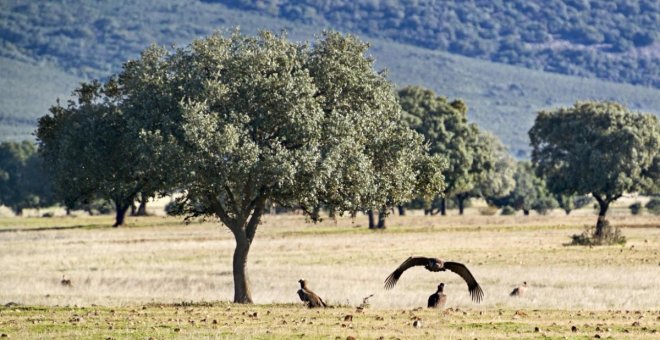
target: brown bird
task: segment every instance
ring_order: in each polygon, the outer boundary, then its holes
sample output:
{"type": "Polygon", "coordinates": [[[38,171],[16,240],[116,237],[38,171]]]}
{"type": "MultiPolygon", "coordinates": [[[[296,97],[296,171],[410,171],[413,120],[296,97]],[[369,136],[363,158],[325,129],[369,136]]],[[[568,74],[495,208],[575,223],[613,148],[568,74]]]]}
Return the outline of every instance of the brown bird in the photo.
{"type": "Polygon", "coordinates": [[[440,283],[438,286],[437,292],[429,296],[428,300],[428,304],[427,307],[430,308],[439,308],[441,309],[445,307],[447,297],[443,292],[444,287],[444,283],[440,283]]]}
{"type": "Polygon", "coordinates": [[[63,276],[61,281],[61,285],[71,287],[72,285],[72,283],[70,279],[66,279],[65,276],[63,276]]]}
{"type": "Polygon", "coordinates": [[[446,262],[438,258],[416,257],[409,257],[391,274],[385,279],[385,289],[391,289],[396,284],[403,272],[412,267],[417,266],[424,266],[428,271],[435,272],[449,270],[459,275],[466,281],[472,300],[479,303],[483,298],[483,292],[476,280],[464,264],[453,262],[446,262]]]}
{"type": "Polygon", "coordinates": [[[527,289],[527,281],[523,282],[523,285],[517,287],[513,289],[513,290],[510,294],[510,296],[523,296],[525,293],[527,289]]]}
{"type": "Polygon", "coordinates": [[[298,281],[301,287],[297,292],[301,300],[307,304],[309,308],[327,307],[326,303],[316,294],[307,288],[306,282],[303,278],[298,281]]]}

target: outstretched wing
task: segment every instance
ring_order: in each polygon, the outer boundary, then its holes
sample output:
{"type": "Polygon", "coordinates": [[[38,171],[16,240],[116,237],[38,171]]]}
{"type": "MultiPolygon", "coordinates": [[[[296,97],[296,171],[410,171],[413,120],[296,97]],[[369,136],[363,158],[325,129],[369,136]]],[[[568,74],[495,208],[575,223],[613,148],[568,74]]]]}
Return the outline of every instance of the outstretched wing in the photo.
{"type": "Polygon", "coordinates": [[[430,258],[422,257],[410,257],[402,263],[397,269],[386,278],[385,283],[385,289],[392,289],[397,282],[404,271],[412,267],[417,266],[423,266],[427,264],[430,258]]]}
{"type": "Polygon", "coordinates": [[[478,303],[483,299],[484,294],[481,288],[474,277],[470,272],[465,265],[455,262],[444,262],[444,268],[445,268],[459,275],[466,281],[472,300],[478,303]]]}

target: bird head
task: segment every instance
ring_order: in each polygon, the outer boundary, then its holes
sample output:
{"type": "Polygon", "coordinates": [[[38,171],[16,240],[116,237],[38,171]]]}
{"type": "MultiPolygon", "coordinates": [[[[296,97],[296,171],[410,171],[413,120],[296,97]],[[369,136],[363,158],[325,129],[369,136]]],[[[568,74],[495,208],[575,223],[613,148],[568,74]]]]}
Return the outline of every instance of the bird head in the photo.
{"type": "Polygon", "coordinates": [[[302,277],[298,282],[299,282],[301,287],[304,288],[305,286],[305,281],[302,277]]]}
{"type": "Polygon", "coordinates": [[[525,280],[523,283],[524,286],[527,286],[527,282],[525,280]]]}
{"type": "Polygon", "coordinates": [[[445,285],[444,283],[440,283],[438,286],[438,291],[443,291],[445,285]]]}

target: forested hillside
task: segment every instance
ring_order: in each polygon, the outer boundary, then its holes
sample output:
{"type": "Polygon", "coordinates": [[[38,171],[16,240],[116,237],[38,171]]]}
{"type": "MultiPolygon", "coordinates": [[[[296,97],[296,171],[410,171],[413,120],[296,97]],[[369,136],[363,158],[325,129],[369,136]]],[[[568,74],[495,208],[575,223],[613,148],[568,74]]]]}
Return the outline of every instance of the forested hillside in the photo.
{"type": "MultiPolygon", "coordinates": [[[[52,0],[47,2],[9,0],[0,2],[0,111],[0,140],[32,138],[37,118],[45,114],[58,97],[64,100],[78,81],[91,78],[103,78],[118,70],[126,60],[137,57],[142,50],[151,44],[183,46],[196,37],[205,36],[216,30],[231,30],[236,27],[247,33],[254,33],[261,29],[286,30],[291,40],[310,40],[324,28],[331,26],[346,31],[350,29],[328,24],[305,23],[300,20],[287,20],[265,12],[198,1],[171,0],[147,1],[122,0],[101,2],[52,0]]],[[[660,90],[651,88],[531,70],[411,45],[388,37],[378,37],[356,30],[357,34],[370,43],[378,67],[387,69],[389,77],[400,87],[407,85],[422,85],[452,99],[461,98],[468,103],[468,118],[497,135],[517,157],[525,157],[529,148],[527,133],[538,110],[572,103],[581,99],[606,99],[619,101],[632,109],[658,113],[660,106],[660,90]]],[[[629,25],[641,25],[638,21],[629,25]]],[[[632,67],[629,72],[638,72],[632,67]]]]}
{"type": "Polygon", "coordinates": [[[245,9],[308,24],[330,26],[427,48],[440,50],[483,59],[558,73],[600,78],[618,82],[660,87],[660,35],[660,2],[656,0],[488,0],[450,1],[410,0],[406,1],[384,0],[355,1],[351,0],[295,0],[203,0],[210,2],[218,2],[237,8],[245,9]]]}

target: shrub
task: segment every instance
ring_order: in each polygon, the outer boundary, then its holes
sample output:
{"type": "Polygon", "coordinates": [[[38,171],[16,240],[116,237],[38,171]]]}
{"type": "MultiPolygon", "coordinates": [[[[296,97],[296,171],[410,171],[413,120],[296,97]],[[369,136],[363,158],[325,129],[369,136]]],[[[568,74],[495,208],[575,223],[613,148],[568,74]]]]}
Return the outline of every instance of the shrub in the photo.
{"type": "Polygon", "coordinates": [[[487,206],[489,207],[484,207],[479,209],[480,214],[486,216],[492,216],[496,214],[499,209],[495,207],[487,206]]]}
{"type": "Polygon", "coordinates": [[[660,215],[660,198],[654,197],[645,205],[645,208],[651,213],[655,215],[660,215]]]}
{"type": "Polygon", "coordinates": [[[516,211],[515,209],[510,206],[504,206],[502,209],[501,214],[506,216],[515,215],[516,211]]]}
{"type": "Polygon", "coordinates": [[[165,207],[164,208],[166,214],[170,216],[178,216],[183,214],[183,204],[175,200],[171,201],[172,202],[167,203],[165,207]]]}
{"type": "Polygon", "coordinates": [[[595,226],[586,226],[584,232],[580,234],[575,234],[571,236],[572,240],[568,245],[584,245],[588,246],[603,245],[612,245],[616,244],[623,245],[627,242],[626,238],[621,233],[619,228],[611,225],[608,221],[603,219],[598,222],[603,224],[603,234],[600,238],[595,236],[595,226]]]}
{"type": "Polygon", "coordinates": [[[629,207],[630,210],[632,215],[638,215],[640,214],[642,209],[642,205],[641,202],[633,202],[629,207]]]}

